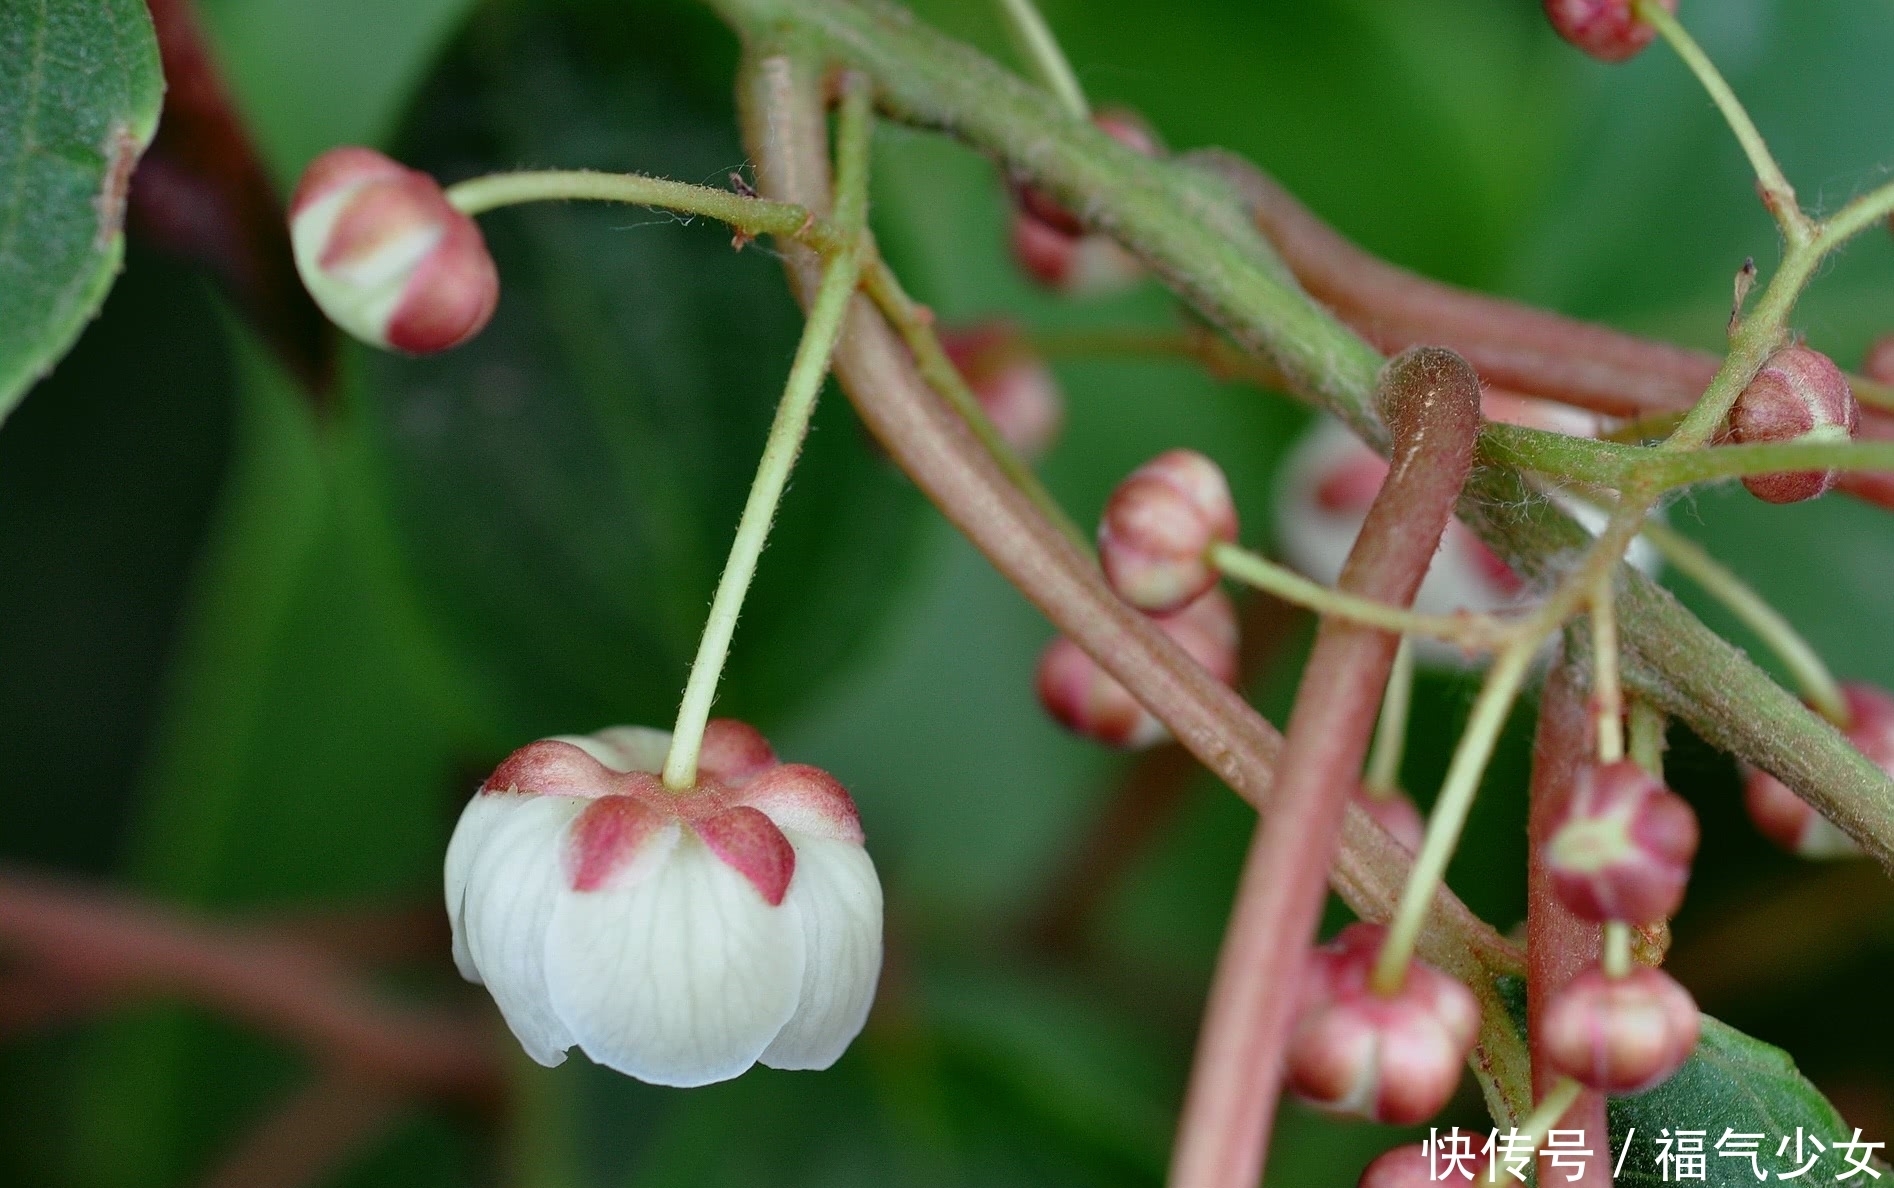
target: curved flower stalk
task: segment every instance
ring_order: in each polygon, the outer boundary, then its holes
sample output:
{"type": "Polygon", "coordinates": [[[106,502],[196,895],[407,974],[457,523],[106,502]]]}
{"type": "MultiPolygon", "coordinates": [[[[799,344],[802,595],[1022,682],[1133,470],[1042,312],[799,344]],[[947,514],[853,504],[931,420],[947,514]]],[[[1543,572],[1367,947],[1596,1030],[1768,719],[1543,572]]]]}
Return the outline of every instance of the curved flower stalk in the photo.
{"type": "Polygon", "coordinates": [[[637,726],[542,740],[514,752],[487,780],[463,812],[446,855],[445,882],[456,964],[468,980],[485,984],[524,1050],[542,1065],[558,1065],[575,1044],[597,1062],[650,1083],[689,1087],[736,1077],[757,1062],[781,1069],[821,1069],[832,1065],[865,1024],[881,965],[882,894],[852,799],[830,775],[810,766],[781,763],[756,730],[735,721],[717,720],[706,729],[695,788],[673,793],[658,779],[672,736],[637,726]]]}

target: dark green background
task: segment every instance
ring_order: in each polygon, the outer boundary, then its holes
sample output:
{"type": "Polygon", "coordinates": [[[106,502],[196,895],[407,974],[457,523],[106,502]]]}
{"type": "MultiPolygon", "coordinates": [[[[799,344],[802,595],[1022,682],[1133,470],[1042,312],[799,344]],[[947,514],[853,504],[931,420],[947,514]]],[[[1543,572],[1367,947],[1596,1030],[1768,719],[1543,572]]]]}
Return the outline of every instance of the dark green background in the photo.
{"type": "MultiPolygon", "coordinates": [[[[486,219],[505,289],[495,325],[469,348],[425,363],[350,351],[341,407],[320,422],[194,273],[137,251],[100,320],[0,432],[0,574],[0,859],[112,882],[208,911],[433,905],[446,835],[469,787],[506,750],[540,734],[667,719],[797,328],[776,264],[762,249],[733,256],[721,231],[639,211],[556,208],[486,219]]],[[[828,766],[857,793],[888,896],[901,1006],[828,1075],[768,1073],[688,1093],[648,1089],[585,1066],[520,1073],[529,1108],[511,1130],[420,1104],[334,1181],[346,1185],[1156,1184],[1249,814],[1207,781],[1098,919],[1086,959],[1057,959],[1013,938],[1124,764],[1053,729],[1035,707],[1029,674],[1048,629],[870,450],[841,399],[823,407],[738,642],[721,710],[756,720],[789,756],[828,766]]],[[[1609,70],[1563,47],[1524,0],[1208,0],[1186,4],[1051,0],[1044,6],[1095,99],[1140,107],[1175,148],[1219,143],[1255,158],[1367,247],[1430,274],[1701,346],[1717,345],[1735,267],[1777,251],[1735,144],[1678,62],[1662,50],[1609,70]]],[[[519,165],[635,169],[715,184],[744,161],[730,118],[731,37],[681,1],[203,0],[205,18],[279,183],[333,143],[379,143],[450,178],[519,165]]],[[[193,1183],[305,1075],[296,1054],[192,1010],[156,1006],[0,1039],[0,1183],[145,1188],[193,1183]]],[[[1885,1009],[1894,896],[1816,894],[1789,927],[1743,922],[1826,873],[1778,858],[1747,829],[1728,762],[1678,737],[1671,772],[1705,820],[1705,855],[1677,935],[1684,974],[1745,958],[1762,973],[1716,979],[1704,1007],[1789,1050],[1871,1139],[1894,1130],[1894,1025],[1885,1009]]],[[[1893,162],[1894,6],[1883,0],[1685,0],[1682,13],[1743,94],[1805,196],[1830,209],[1893,162]]],[[[1004,312],[1042,328],[1171,324],[1161,291],[1072,305],[1030,291],[1004,254],[1004,200],[989,163],[939,139],[889,128],[877,138],[874,226],[912,290],[951,320],[1004,312]]],[[[1230,473],[1252,542],[1268,545],[1272,468],[1304,417],[1287,402],[1160,363],[1066,361],[1069,427],[1045,474],[1082,522],[1128,468],[1170,445],[1209,449],[1230,473]]],[[[1777,510],[1729,489],[1696,494],[1671,514],[1767,593],[1848,676],[1894,685],[1894,532],[1885,514],[1842,499],[1777,510]]],[[[1457,891],[1503,929],[1522,914],[1525,720],[1510,734],[1451,875],[1457,891]]],[[[1874,234],[1824,271],[1799,325],[1846,364],[1894,317],[1893,249],[1874,234]]],[[[1272,1183],[1344,1186],[1394,1134],[1287,1109],[1272,1183]]],[[[1471,698],[1466,681],[1439,673],[1426,679],[1406,775],[1425,800],[1471,698]]],[[[1007,43],[986,3],[933,0],[923,14],[1004,57],[1007,43]]],[[[444,956],[391,978],[389,992],[468,1002],[444,956]]],[[[1278,718],[1293,688],[1299,643],[1254,690],[1278,718]]],[[[1470,1092],[1446,1120],[1486,1127],[1470,1092]]]]}

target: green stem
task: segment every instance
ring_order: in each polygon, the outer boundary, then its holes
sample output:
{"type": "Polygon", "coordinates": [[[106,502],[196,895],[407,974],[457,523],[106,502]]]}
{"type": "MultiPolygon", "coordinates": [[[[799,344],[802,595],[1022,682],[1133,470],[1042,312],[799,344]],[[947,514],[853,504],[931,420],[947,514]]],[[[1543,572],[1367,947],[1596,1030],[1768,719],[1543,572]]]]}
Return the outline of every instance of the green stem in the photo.
{"type": "Polygon", "coordinates": [[[1596,717],[1598,761],[1604,764],[1616,763],[1623,756],[1624,748],[1622,695],[1619,668],[1619,641],[1611,581],[1608,573],[1594,588],[1591,598],[1592,639],[1594,652],[1592,706],[1596,717]]]}
{"type": "Polygon", "coordinates": [[[665,786],[680,791],[695,787],[703,734],[740,611],[770,529],[772,520],[803,441],[848,309],[858,285],[864,251],[862,241],[866,212],[866,183],[872,115],[870,90],[857,78],[845,90],[837,125],[835,224],[850,242],[827,262],[725,566],[683,696],[663,774],[665,786]]]}
{"type": "Polygon", "coordinates": [[[1476,651],[1494,650],[1510,639],[1514,626],[1490,616],[1465,613],[1449,615],[1421,614],[1325,586],[1237,545],[1222,543],[1212,546],[1209,557],[1214,567],[1230,578],[1321,614],[1398,633],[1437,638],[1476,651]]]}
{"type": "Polygon", "coordinates": [[[1413,641],[1404,635],[1396,653],[1385,691],[1363,784],[1365,790],[1370,796],[1383,797],[1394,795],[1400,788],[1400,773],[1414,685],[1415,663],[1413,641]]]}
{"type": "MultiPolygon", "coordinates": [[[[1814,246],[1822,252],[1831,251],[1853,236],[1880,222],[1894,212],[1894,183],[1887,183],[1852,200],[1819,227],[1814,246]]],[[[1882,401],[1868,401],[1872,403],[1885,403],[1882,401]]]]}
{"type": "Polygon", "coordinates": [[[1075,119],[1084,120],[1090,119],[1089,105],[1073,70],[1050,28],[1032,0],[998,0],[1019,50],[1031,64],[1037,77],[1075,119]]]}
{"type": "Polygon", "coordinates": [[[1715,65],[1672,13],[1654,0],[1636,0],[1637,17],[1657,30],[1695,75],[1729,125],[1749,159],[1763,191],[1764,200],[1792,245],[1806,243],[1813,231],[1806,215],[1801,211],[1794,190],[1770,152],[1767,143],[1715,65]]]}
{"type": "Polygon", "coordinates": [[[1604,923],[1602,928],[1603,950],[1601,962],[1602,971],[1610,978],[1622,978],[1630,972],[1633,964],[1631,925],[1621,920],[1612,920],[1604,923]]]}
{"type": "Polygon", "coordinates": [[[477,215],[506,206],[545,201],[594,200],[658,208],[715,218],[751,236],[766,234],[803,240],[828,255],[844,246],[834,229],[817,221],[809,210],[797,205],[750,197],[729,191],[636,174],[618,174],[581,170],[557,170],[492,174],[457,183],[446,190],[448,201],[467,215],[477,215]]]}
{"type": "Polygon", "coordinates": [[[1491,422],[1481,430],[1480,449],[1484,460],[1529,470],[1581,484],[1619,489],[1636,487],[1659,492],[1700,483],[1787,471],[1818,470],[1855,471],[1894,471],[1894,442],[1874,441],[1725,445],[1690,451],[1620,444],[1491,422]]]}
{"type": "Polygon", "coordinates": [[[1662,779],[1666,721],[1663,712],[1645,698],[1633,697],[1630,701],[1628,717],[1629,753],[1632,759],[1649,774],[1662,779]]]}
{"type": "MultiPolygon", "coordinates": [[[[1581,1084],[1569,1077],[1561,1079],[1546,1095],[1528,1118],[1518,1128],[1520,1135],[1524,1137],[1526,1150],[1536,1152],[1545,1140],[1549,1131],[1561,1119],[1577,1100],[1582,1090],[1581,1084]]],[[[1522,1153],[1515,1147],[1510,1149],[1513,1154],[1522,1153]]]]}
{"type": "Polygon", "coordinates": [[[1648,521],[1641,532],[1666,561],[1704,589],[1729,610],[1770,648],[1785,666],[1806,701],[1831,721],[1845,727],[1850,715],[1837,682],[1815,650],[1775,608],[1695,542],[1656,520],[1648,521]]]}

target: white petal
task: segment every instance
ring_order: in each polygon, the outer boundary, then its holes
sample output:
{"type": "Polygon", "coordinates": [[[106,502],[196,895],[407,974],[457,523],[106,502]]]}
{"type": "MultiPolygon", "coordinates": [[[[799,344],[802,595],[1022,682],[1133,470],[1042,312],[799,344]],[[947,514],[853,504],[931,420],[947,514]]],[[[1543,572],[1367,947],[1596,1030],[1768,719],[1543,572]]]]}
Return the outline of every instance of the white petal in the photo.
{"type": "Polygon", "coordinates": [[[786,830],[797,855],[796,869],[783,905],[796,911],[805,937],[806,954],[801,996],[797,1010],[760,1059],[765,1065],[784,1069],[825,1069],[835,1062],[864,1026],[874,995],[882,960],[882,891],[871,860],[862,846],[786,830]]]}
{"type": "Polygon", "coordinates": [[[794,912],[768,905],[748,881],[715,858],[696,834],[683,830],[669,859],[633,885],[562,894],[547,935],[546,976],[554,1009],[584,1050],[594,1061],[655,1085],[695,1086],[733,1078],[748,1069],[792,1016],[803,979],[803,935],[794,912]]]}
{"type": "Polygon", "coordinates": [[[616,771],[657,773],[662,770],[668,755],[671,738],[670,732],[642,726],[616,726],[606,728],[591,735],[562,735],[554,737],[554,741],[566,742],[579,747],[599,762],[616,771]]]}
{"type": "Polygon", "coordinates": [[[502,795],[489,797],[503,805],[470,863],[462,922],[469,957],[523,1048],[539,1063],[550,1066],[561,1063],[574,1040],[548,1003],[544,962],[546,931],[560,896],[566,892],[560,857],[568,824],[591,802],[582,799],[556,796],[502,795]]]}
{"type": "Polygon", "coordinates": [[[503,812],[501,796],[476,793],[465,806],[450,839],[444,863],[445,904],[451,927],[453,956],[457,967],[464,978],[478,985],[481,979],[468,951],[463,920],[463,911],[468,875],[474,857],[494,822],[503,812]]]}

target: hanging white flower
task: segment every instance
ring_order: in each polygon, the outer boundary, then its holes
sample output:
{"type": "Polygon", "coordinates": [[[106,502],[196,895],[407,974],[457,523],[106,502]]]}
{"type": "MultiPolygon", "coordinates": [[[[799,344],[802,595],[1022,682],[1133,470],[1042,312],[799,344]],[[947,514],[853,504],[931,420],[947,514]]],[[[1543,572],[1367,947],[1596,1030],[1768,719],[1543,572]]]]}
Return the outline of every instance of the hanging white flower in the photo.
{"type": "Polygon", "coordinates": [[[854,804],[840,784],[817,767],[780,763],[757,731],[736,721],[715,721],[706,730],[697,787],[677,793],[658,780],[670,735],[634,726],[536,741],[504,761],[464,809],[447,852],[444,878],[456,961],[465,978],[486,985],[516,1037],[535,1061],[555,1066],[575,1044],[596,1062],[650,1083],[691,1087],[736,1077],[757,1062],[784,1069],[822,1069],[832,1064],[864,1026],[880,969],[882,897],[854,804]]]}

